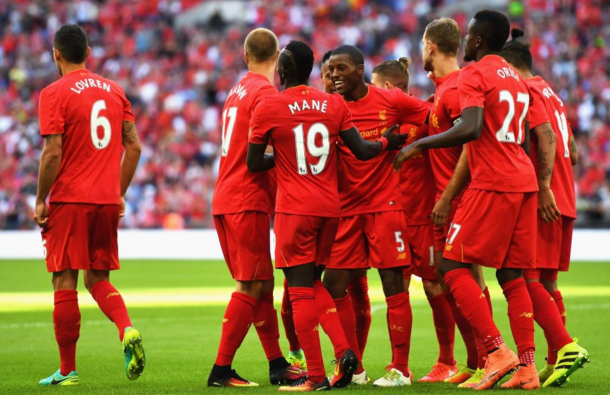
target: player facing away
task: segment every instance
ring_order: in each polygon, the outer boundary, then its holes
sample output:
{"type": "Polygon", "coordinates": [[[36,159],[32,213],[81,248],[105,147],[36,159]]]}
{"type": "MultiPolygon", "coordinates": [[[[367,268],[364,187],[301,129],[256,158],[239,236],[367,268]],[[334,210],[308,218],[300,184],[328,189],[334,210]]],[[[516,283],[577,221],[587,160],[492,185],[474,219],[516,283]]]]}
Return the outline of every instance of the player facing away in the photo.
{"type": "Polygon", "coordinates": [[[253,323],[269,362],[269,375],[271,384],[291,383],[306,375],[303,371],[290,365],[283,356],[279,343],[279,330],[276,311],[273,305],[273,270],[270,253],[270,216],[273,212],[269,191],[270,181],[267,173],[252,173],[247,169],[246,160],[250,121],[255,108],[265,97],[278,94],[273,82],[279,51],[277,37],[270,30],[259,28],[249,33],[244,44],[244,58],[249,70],[229,93],[222,112],[222,147],[219,174],[213,196],[212,211],[224,258],[237,285],[224,314],[220,344],[216,360],[208,379],[208,387],[242,387],[259,385],[240,377],[231,367],[235,354],[253,323]]]}
{"type": "Polygon", "coordinates": [[[125,214],[124,196],[136,170],[141,150],[131,106],[121,86],[86,69],[85,62],[91,52],[85,32],[77,25],[62,25],[54,36],[53,55],[61,78],[42,90],[40,98],[40,131],[45,140],[41,158],[34,219],[41,228],[47,270],[52,273],[54,292],[53,324],[60,355],[60,369],[49,377],[41,380],[39,384],[45,386],[79,384],[79,379],[76,367],[76,348],[81,322],[77,293],[78,272],[83,269],[85,286],[106,316],[117,326],[124,353],[126,374],[129,380],[139,379],[144,369],[146,360],[140,332],[133,327],[122,296],[109,281],[110,271],[119,269],[117,234],[119,218],[125,214]],[[50,193],[49,206],[45,202],[50,193]]]}
{"type": "MultiPolygon", "coordinates": [[[[405,292],[409,293],[410,278],[413,273],[422,279],[425,293],[432,309],[434,325],[439,346],[439,354],[437,362],[429,373],[417,381],[422,382],[440,382],[455,374],[458,370],[453,351],[454,345],[455,322],[449,305],[437,277],[435,259],[434,225],[430,217],[434,206],[436,190],[431,169],[428,150],[423,150],[421,155],[413,158],[404,165],[399,174],[403,208],[407,208],[404,212],[407,225],[407,237],[413,260],[413,265],[404,271],[405,292]]],[[[372,83],[376,86],[388,89],[397,88],[408,94],[410,59],[404,57],[397,60],[390,60],[377,65],[372,72],[372,83]]],[[[428,125],[417,126],[402,124],[400,132],[408,134],[407,145],[428,135],[428,125]]]]}
{"type": "MultiPolygon", "coordinates": [[[[411,264],[404,216],[398,175],[391,168],[393,157],[392,153],[384,153],[370,162],[360,162],[341,141],[339,147],[339,190],[341,201],[341,217],[329,265],[325,271],[324,283],[334,300],[351,347],[355,348],[358,343],[353,331],[355,319],[347,289],[358,269],[374,268],[378,269],[387,303],[390,338],[392,347],[393,363],[386,375],[375,382],[376,386],[395,386],[410,385],[411,379],[408,363],[412,318],[408,294],[404,291],[403,270],[411,264]]],[[[354,124],[364,139],[377,142],[389,125],[408,123],[421,126],[428,115],[430,104],[412,97],[399,90],[386,90],[364,83],[364,58],[361,51],[354,46],[344,45],[334,50],[329,62],[329,68],[338,93],[342,96],[351,112],[354,124]]],[[[364,373],[360,365],[358,373],[364,373]]]]}
{"type": "MultiPolygon", "coordinates": [[[[534,268],[536,249],[536,193],[538,189],[535,171],[522,145],[527,131],[525,119],[531,99],[527,85],[514,69],[498,55],[510,33],[510,24],[505,14],[483,9],[469,23],[465,47],[465,61],[476,61],[459,72],[458,85],[462,120],[446,132],[422,139],[404,148],[394,161],[398,169],[404,160],[419,153],[421,149],[450,147],[468,143],[467,152],[472,181],[457,210],[449,233],[440,270],[446,283],[462,312],[483,339],[488,355],[484,378],[473,389],[481,390],[491,388],[503,377],[521,364],[534,365],[534,334],[533,307],[523,275],[523,269],[534,268]],[[479,285],[474,279],[469,269],[472,263],[495,268],[497,277],[508,303],[508,314],[519,357],[508,348],[495,324],[479,285]]],[[[522,388],[539,388],[538,377],[519,383],[522,388]]]]}
{"type": "Polygon", "coordinates": [[[388,130],[378,143],[365,142],[352,124],[350,112],[340,96],[327,94],[307,86],[313,65],[313,52],[306,44],[292,40],[280,54],[278,69],[281,84],[287,88],[280,94],[264,99],[257,108],[252,119],[250,142],[248,152],[248,166],[251,171],[266,171],[277,165],[278,189],[275,219],[276,246],[275,267],[283,270],[288,281],[290,298],[296,331],[307,358],[308,376],[290,386],[280,387],[281,391],[311,391],[343,387],[349,384],[359,361],[348,345],[332,299],[320,281],[321,273],[329,258],[337,229],[340,206],[337,182],[337,143],[339,136],[359,160],[372,159],[386,149],[399,149],[405,138],[388,130]],[[319,322],[331,338],[338,361],[331,380],[326,379],[317,327],[319,322]],[[274,156],[264,155],[268,142],[274,146],[274,156]]]}
{"type": "MultiPolygon", "coordinates": [[[[429,77],[436,86],[434,101],[428,122],[428,134],[432,136],[449,130],[455,123],[460,121],[461,111],[458,90],[458,79],[460,72],[457,56],[462,39],[461,31],[456,22],[449,18],[441,18],[433,21],[427,25],[422,40],[422,56],[424,69],[429,72],[429,77]]],[[[470,177],[466,150],[459,146],[428,150],[436,188],[436,203],[432,212],[432,218],[435,223],[435,250],[437,266],[441,261],[447,234],[464,191],[467,187],[470,177]]],[[[443,286],[444,294],[465,344],[467,353],[466,365],[453,376],[444,381],[462,387],[472,387],[482,380],[487,352],[482,341],[476,334],[474,329],[460,311],[454,299],[439,275],[439,280],[443,286]]],[[[470,269],[476,281],[480,284],[491,312],[491,300],[479,265],[473,264],[470,269]]],[[[437,303],[444,308],[442,298],[436,297],[429,302],[437,303]]]]}
{"type": "MultiPolygon", "coordinates": [[[[537,170],[539,189],[538,220],[536,268],[524,272],[534,309],[534,318],[543,330],[548,343],[547,366],[537,373],[544,386],[561,386],[571,374],[589,360],[588,352],[573,341],[565,327],[565,309],[556,283],[558,271],[565,271],[569,270],[573,225],[576,215],[574,181],[572,165],[576,160],[576,151],[569,146],[575,147],[572,131],[567,122],[567,114],[562,101],[544,79],[532,74],[532,57],[529,45],[519,38],[525,36],[522,29],[512,29],[512,39],[505,44],[501,54],[515,69],[526,82],[534,99],[530,112],[530,126],[534,133],[531,140],[530,156],[537,170]]],[[[503,387],[514,385],[519,378],[520,369],[503,387]]],[[[533,368],[529,374],[537,375],[533,368]]]]}

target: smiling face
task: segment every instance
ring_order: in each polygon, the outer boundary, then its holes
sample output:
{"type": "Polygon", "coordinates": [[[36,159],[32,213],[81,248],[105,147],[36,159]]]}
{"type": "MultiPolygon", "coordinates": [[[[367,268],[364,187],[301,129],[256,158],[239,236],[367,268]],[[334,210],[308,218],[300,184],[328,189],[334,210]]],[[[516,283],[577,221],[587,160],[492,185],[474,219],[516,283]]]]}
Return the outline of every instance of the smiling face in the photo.
{"type": "Polygon", "coordinates": [[[329,69],[329,61],[327,60],[326,62],[321,65],[321,70],[320,74],[324,87],[325,92],[331,94],[337,93],[334,83],[331,77],[331,73],[329,69]]]}
{"type": "Polygon", "coordinates": [[[465,38],[464,57],[464,61],[477,61],[477,51],[480,44],[481,37],[477,35],[476,31],[477,23],[474,17],[470,22],[468,26],[467,34],[465,38]]]}
{"type": "Polygon", "coordinates": [[[362,76],[364,71],[364,65],[357,65],[353,62],[348,54],[340,54],[336,55],[332,55],[329,60],[329,70],[331,74],[331,77],[337,92],[343,96],[349,96],[362,80],[362,76]]]}

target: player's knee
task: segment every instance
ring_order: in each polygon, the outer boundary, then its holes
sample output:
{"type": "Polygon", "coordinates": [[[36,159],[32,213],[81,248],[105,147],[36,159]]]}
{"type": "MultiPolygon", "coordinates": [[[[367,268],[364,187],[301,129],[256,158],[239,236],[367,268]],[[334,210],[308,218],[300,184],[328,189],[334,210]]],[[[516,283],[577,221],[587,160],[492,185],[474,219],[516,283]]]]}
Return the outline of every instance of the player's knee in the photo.
{"type": "Polygon", "coordinates": [[[384,293],[386,297],[397,295],[405,290],[403,281],[402,268],[395,268],[391,269],[387,269],[379,270],[381,280],[384,293]]]}
{"type": "Polygon", "coordinates": [[[523,277],[523,271],[520,269],[500,269],[496,271],[496,277],[500,285],[504,284],[510,281],[523,277]]]}
{"type": "Polygon", "coordinates": [[[236,281],[236,292],[246,294],[257,299],[259,298],[263,290],[265,283],[264,281],[236,281]]]}
{"type": "Polygon", "coordinates": [[[424,280],[423,282],[423,286],[425,294],[426,294],[427,298],[432,298],[437,296],[443,293],[443,289],[438,281],[434,281],[424,280]]]}
{"type": "Polygon", "coordinates": [[[329,293],[333,299],[344,298],[347,293],[347,283],[344,279],[339,276],[335,274],[328,275],[328,272],[324,277],[323,282],[324,286],[329,293]]]}

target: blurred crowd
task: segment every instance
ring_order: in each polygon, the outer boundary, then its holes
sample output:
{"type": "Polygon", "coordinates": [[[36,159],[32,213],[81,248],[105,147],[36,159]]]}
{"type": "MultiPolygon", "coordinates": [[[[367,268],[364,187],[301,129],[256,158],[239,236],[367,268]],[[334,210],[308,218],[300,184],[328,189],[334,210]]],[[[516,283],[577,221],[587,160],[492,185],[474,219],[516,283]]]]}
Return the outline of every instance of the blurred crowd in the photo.
{"type": "MultiPolygon", "coordinates": [[[[121,225],[130,228],[196,228],[214,226],[210,214],[210,204],[218,166],[220,134],[219,115],[227,92],[245,71],[242,44],[246,34],[255,27],[265,26],[277,33],[281,45],[296,37],[312,44],[317,60],[327,51],[341,44],[356,44],[366,54],[366,70],[387,59],[409,56],[413,61],[411,68],[411,94],[426,98],[434,89],[421,65],[420,42],[427,22],[439,16],[452,16],[464,29],[473,13],[454,0],[297,0],[232,2],[241,17],[235,23],[225,14],[218,12],[199,22],[178,27],[179,16],[196,10],[201,2],[193,0],[129,0],[89,1],[0,0],[0,229],[33,229],[32,208],[36,190],[38,162],[42,146],[37,115],[40,90],[59,77],[51,53],[53,33],[64,23],[78,23],[88,33],[92,54],[86,66],[93,71],[121,83],[132,103],[143,148],[141,162],[127,197],[127,214],[121,225]]],[[[514,24],[525,28],[531,38],[536,71],[552,85],[565,102],[579,150],[580,164],[575,168],[581,225],[599,226],[610,221],[610,0],[525,0],[508,2],[505,9],[514,24]]],[[[316,66],[311,83],[319,87],[316,66]]]]}

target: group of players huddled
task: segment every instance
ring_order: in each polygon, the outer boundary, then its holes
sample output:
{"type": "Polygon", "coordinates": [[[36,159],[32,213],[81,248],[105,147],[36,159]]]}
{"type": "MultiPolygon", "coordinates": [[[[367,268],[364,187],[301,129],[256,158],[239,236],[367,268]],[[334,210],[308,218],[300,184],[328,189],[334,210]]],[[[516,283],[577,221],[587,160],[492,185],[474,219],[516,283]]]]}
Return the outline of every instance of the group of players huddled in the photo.
{"type": "MultiPolygon", "coordinates": [[[[412,316],[408,290],[412,273],[420,277],[432,311],[439,348],[438,361],[419,382],[446,382],[478,390],[493,388],[507,374],[514,373],[501,387],[530,389],[560,385],[589,359],[588,353],[571,338],[565,327],[565,308],[557,283],[557,272],[568,270],[573,222],[576,217],[572,167],[578,157],[562,101],[545,81],[532,74],[532,55],[520,29],[511,29],[506,15],[483,9],[470,21],[465,41],[465,61],[473,63],[461,69],[457,57],[463,34],[454,20],[439,18],[428,25],[422,38],[424,67],[437,90],[427,101],[409,96],[408,58],[383,62],[372,70],[372,85],[364,81],[364,57],[358,48],[346,44],[326,53],[320,64],[325,93],[308,85],[314,62],[313,50],[304,42],[292,41],[280,51],[275,33],[263,28],[253,30],[245,40],[244,55],[249,71],[229,93],[222,114],[222,158],[212,208],[221,247],[236,287],[225,312],[218,354],[207,383],[214,387],[250,387],[259,385],[237,375],[231,364],[251,325],[255,327],[268,360],[270,383],[282,385],[278,390],[301,392],[368,384],[364,355],[371,319],[366,270],[378,269],[385,296],[392,359],[386,374],[372,384],[381,387],[410,385],[414,377],[409,368],[412,316]],[[518,354],[507,348],[492,318],[492,306],[480,266],[494,268],[508,303],[508,315],[518,354]],[[281,316],[290,346],[288,358],[280,350],[278,318],[273,303],[273,270],[270,252],[270,223],[273,218],[276,241],[275,265],[285,276],[281,316]],[[548,344],[547,365],[538,373],[534,363],[534,320],[543,328],[548,344]],[[336,359],[334,372],[327,377],[320,348],[319,325],[330,338],[336,359]],[[456,324],[467,348],[467,362],[459,369],[453,353],[456,324]],[[284,89],[280,94],[273,83],[276,71],[284,89]]],[[[129,103],[120,85],[87,71],[84,63],[90,52],[85,34],[77,25],[64,25],[54,37],[54,57],[62,78],[41,92],[40,104],[41,134],[45,137],[34,218],[41,227],[48,271],[53,273],[55,300],[53,319],[62,365],[40,385],[78,385],[75,356],[80,324],[76,286],[79,270],[85,270],[85,283],[102,310],[117,326],[124,347],[126,375],[133,380],[142,374],[146,361],[140,333],[133,327],[120,293],[109,282],[109,270],[118,269],[117,226],[124,209],[124,199],[141,151],[129,103]]]]}

